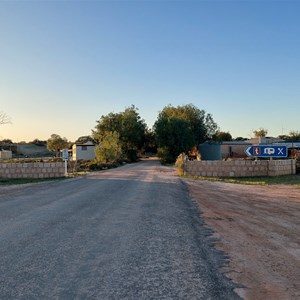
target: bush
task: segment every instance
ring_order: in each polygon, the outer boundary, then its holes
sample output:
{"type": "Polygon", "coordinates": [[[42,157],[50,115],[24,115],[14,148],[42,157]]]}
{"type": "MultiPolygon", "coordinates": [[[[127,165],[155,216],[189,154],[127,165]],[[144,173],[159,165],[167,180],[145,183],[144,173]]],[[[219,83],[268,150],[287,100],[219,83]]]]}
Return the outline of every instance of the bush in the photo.
{"type": "Polygon", "coordinates": [[[73,172],[93,171],[99,171],[114,168],[118,167],[120,165],[117,163],[98,163],[97,161],[93,160],[83,160],[81,161],[70,161],[69,164],[69,169],[73,170],[73,172]]]}
{"type": "Polygon", "coordinates": [[[114,163],[121,159],[122,154],[122,150],[119,141],[119,134],[116,132],[106,132],[100,139],[100,145],[96,147],[95,151],[97,163],[114,163]]]}
{"type": "Polygon", "coordinates": [[[125,154],[127,162],[131,163],[132,162],[136,162],[138,158],[137,156],[137,152],[136,151],[131,149],[132,150],[127,150],[125,154]]]}
{"type": "Polygon", "coordinates": [[[184,174],[184,165],[187,158],[185,154],[183,153],[178,156],[176,161],[175,164],[177,170],[177,174],[180,176],[183,176],[184,174]]]}
{"type": "Polygon", "coordinates": [[[172,152],[171,154],[168,148],[166,147],[160,147],[162,148],[158,148],[157,156],[158,154],[158,156],[161,160],[162,164],[169,164],[174,163],[174,160],[172,152]]]}

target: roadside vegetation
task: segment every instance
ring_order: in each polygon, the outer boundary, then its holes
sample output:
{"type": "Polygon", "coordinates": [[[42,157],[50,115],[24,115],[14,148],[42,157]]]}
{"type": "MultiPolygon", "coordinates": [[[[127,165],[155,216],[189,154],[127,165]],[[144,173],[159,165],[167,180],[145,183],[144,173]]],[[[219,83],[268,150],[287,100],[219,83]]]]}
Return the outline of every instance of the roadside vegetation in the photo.
{"type": "Polygon", "coordinates": [[[81,161],[69,161],[68,164],[68,169],[69,175],[81,175],[88,172],[93,171],[98,171],[110,169],[119,167],[120,166],[125,164],[125,162],[121,162],[107,163],[100,163],[96,161],[98,160],[83,160],[81,161]]]}
{"type": "MultiPolygon", "coordinates": [[[[159,113],[152,129],[149,129],[139,113],[138,108],[132,105],[117,113],[113,112],[100,117],[90,135],[79,137],[76,142],[80,143],[93,142],[96,147],[94,161],[85,161],[72,164],[70,168],[74,173],[106,169],[137,161],[139,156],[150,156],[156,154],[164,165],[176,165],[179,175],[183,175],[183,160],[175,161],[180,153],[185,153],[190,158],[196,159],[197,145],[206,141],[215,141],[219,142],[232,140],[231,134],[220,130],[212,115],[192,104],[176,106],[166,105],[159,113]]],[[[18,158],[17,162],[30,162],[27,158],[36,161],[46,161],[60,159],[62,149],[66,148],[71,149],[74,143],[57,134],[52,134],[47,141],[36,139],[28,143],[24,142],[15,143],[8,139],[0,140],[0,150],[11,150],[13,158],[18,158]]],[[[300,141],[300,131],[291,131],[289,135],[277,136],[285,141],[300,141]]],[[[252,184],[257,184],[257,178],[229,179],[216,179],[225,181],[252,184]]],[[[264,128],[253,130],[254,137],[265,137],[269,131],[264,128]]],[[[11,123],[11,119],[5,113],[0,111],[0,125],[11,123]]],[[[261,178],[258,184],[273,184],[277,183],[275,178],[261,178]]],[[[287,179],[287,184],[294,184],[294,179],[287,179]]],[[[236,141],[246,140],[242,137],[236,137],[236,141]]],[[[299,170],[299,162],[296,169],[299,170]]],[[[202,180],[210,180],[206,178],[202,180]]]]}
{"type": "Polygon", "coordinates": [[[264,185],[262,186],[271,185],[276,185],[280,184],[289,185],[300,188],[300,173],[295,175],[271,176],[270,177],[266,176],[256,177],[242,177],[230,178],[226,177],[222,178],[218,177],[213,177],[191,176],[184,176],[182,177],[205,181],[220,181],[230,183],[232,183],[250,185],[264,185]]]}
{"type": "Polygon", "coordinates": [[[138,153],[142,151],[145,143],[145,135],[147,128],[145,121],[140,117],[137,107],[133,106],[126,108],[123,112],[117,113],[110,113],[107,115],[103,116],[98,120],[94,130],[93,131],[93,138],[97,143],[98,145],[95,152],[97,162],[102,163],[115,163],[123,159],[129,162],[137,161],[138,153]]]}
{"type": "MultiPolygon", "coordinates": [[[[91,140],[96,146],[96,158],[98,163],[114,163],[124,159],[129,162],[135,162],[140,154],[157,154],[163,164],[173,164],[180,153],[188,153],[196,146],[207,141],[216,141],[220,142],[233,140],[232,135],[228,132],[220,131],[220,128],[214,120],[212,114],[190,103],[177,106],[167,105],[159,112],[156,120],[152,128],[148,128],[144,120],[140,115],[137,107],[132,105],[117,113],[113,112],[103,115],[96,121],[96,125],[89,136],[83,136],[78,138],[75,142],[80,143],[85,143],[91,140]]],[[[24,142],[15,143],[8,139],[0,140],[0,150],[11,150],[13,157],[51,157],[55,156],[59,157],[62,149],[66,148],[71,149],[74,142],[68,141],[66,137],[62,137],[57,134],[52,134],[49,139],[45,141],[36,139],[28,143],[24,142]]],[[[287,142],[300,141],[300,131],[290,131],[289,135],[282,135],[277,137],[287,142]]],[[[252,131],[255,137],[266,137],[268,130],[264,128],[260,128],[252,131]]],[[[11,123],[11,119],[5,113],[0,111],[0,125],[11,123]]],[[[247,139],[244,137],[236,137],[234,141],[242,141],[247,139]]]]}
{"type": "Polygon", "coordinates": [[[218,127],[214,121],[211,114],[205,112],[205,111],[198,108],[192,104],[174,107],[170,105],[165,107],[159,114],[157,120],[154,125],[154,133],[158,148],[158,155],[161,159],[162,163],[174,163],[178,155],[183,152],[187,152],[193,148],[196,145],[212,139],[214,134],[216,134],[218,127]]]}

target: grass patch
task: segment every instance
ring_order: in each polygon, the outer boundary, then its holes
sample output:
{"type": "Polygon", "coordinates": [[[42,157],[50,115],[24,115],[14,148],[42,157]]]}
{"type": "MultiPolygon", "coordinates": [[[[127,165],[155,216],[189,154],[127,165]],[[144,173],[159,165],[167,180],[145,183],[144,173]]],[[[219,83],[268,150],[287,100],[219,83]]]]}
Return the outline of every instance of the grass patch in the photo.
{"type": "Polygon", "coordinates": [[[300,188],[300,174],[295,174],[297,175],[287,175],[270,177],[266,176],[256,177],[238,177],[234,178],[224,177],[225,178],[217,177],[212,177],[190,176],[185,176],[188,178],[192,178],[197,180],[210,181],[220,181],[224,182],[240,184],[253,185],[273,185],[280,184],[291,185],[300,188]]]}
{"type": "Polygon", "coordinates": [[[66,177],[58,177],[56,178],[40,178],[42,179],[34,178],[30,179],[30,178],[10,179],[0,178],[0,186],[3,185],[15,185],[22,184],[35,183],[39,183],[41,182],[59,180],[66,179],[66,177]]]}

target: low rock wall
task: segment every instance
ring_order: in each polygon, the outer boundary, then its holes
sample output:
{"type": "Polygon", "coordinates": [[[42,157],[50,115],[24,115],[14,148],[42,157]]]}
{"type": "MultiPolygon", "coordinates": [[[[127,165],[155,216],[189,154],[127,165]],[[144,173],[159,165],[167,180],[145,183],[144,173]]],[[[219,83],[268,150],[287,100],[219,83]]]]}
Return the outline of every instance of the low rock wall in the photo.
{"type": "Polygon", "coordinates": [[[60,177],[64,176],[65,169],[64,168],[64,162],[34,162],[32,163],[0,163],[0,178],[51,178],[60,177]]]}
{"type": "Polygon", "coordinates": [[[185,175],[197,176],[210,177],[242,177],[265,176],[276,176],[294,174],[296,173],[296,164],[295,160],[259,160],[255,161],[247,160],[233,160],[231,161],[186,161],[184,165],[184,171],[185,175]]]}

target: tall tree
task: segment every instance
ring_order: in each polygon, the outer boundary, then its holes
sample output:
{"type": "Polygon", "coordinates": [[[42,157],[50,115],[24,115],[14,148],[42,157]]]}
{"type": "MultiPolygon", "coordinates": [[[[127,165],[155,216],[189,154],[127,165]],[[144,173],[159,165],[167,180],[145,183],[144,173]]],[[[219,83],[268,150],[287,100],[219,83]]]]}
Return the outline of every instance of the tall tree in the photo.
{"type": "Polygon", "coordinates": [[[277,138],[287,141],[288,141],[290,140],[290,136],[282,134],[283,135],[279,135],[277,138]]]}
{"type": "Polygon", "coordinates": [[[231,141],[232,139],[232,137],[230,133],[229,132],[217,131],[216,134],[213,135],[213,139],[217,140],[218,141],[231,141]]]}
{"type": "Polygon", "coordinates": [[[154,130],[157,143],[159,148],[158,153],[161,158],[164,162],[174,162],[177,156],[182,152],[186,152],[196,145],[212,138],[218,128],[216,123],[214,121],[211,114],[207,114],[204,110],[201,110],[192,104],[174,107],[170,105],[165,107],[159,114],[157,120],[154,125],[154,130]]]}
{"type": "Polygon", "coordinates": [[[300,141],[300,131],[291,131],[290,130],[289,135],[280,135],[277,137],[283,140],[291,142],[294,141],[300,141]]]}
{"type": "Polygon", "coordinates": [[[145,134],[145,139],[144,143],[143,150],[148,153],[157,153],[157,144],[155,139],[155,135],[153,131],[149,129],[146,129],[145,134]]]}
{"type": "Polygon", "coordinates": [[[139,116],[138,109],[133,105],[127,108],[122,112],[118,113],[110,113],[107,115],[101,117],[96,126],[93,132],[93,136],[95,140],[100,142],[100,139],[108,133],[106,132],[117,132],[119,136],[119,140],[122,150],[124,154],[128,160],[132,161],[136,160],[137,156],[137,152],[141,150],[144,144],[146,125],[143,119],[139,116]]]}
{"type": "Polygon", "coordinates": [[[13,144],[13,141],[9,139],[4,139],[0,141],[0,145],[9,145],[13,144]]]}
{"type": "Polygon", "coordinates": [[[268,130],[263,128],[259,128],[258,130],[253,130],[254,136],[258,138],[259,137],[266,137],[268,133],[268,130]]]}
{"type": "Polygon", "coordinates": [[[62,138],[60,135],[56,134],[52,134],[50,138],[47,141],[47,147],[49,151],[54,151],[56,154],[56,156],[59,156],[59,151],[67,147],[68,147],[68,142],[66,138],[62,138]]]}
{"type": "Polygon", "coordinates": [[[290,140],[295,141],[300,140],[300,131],[290,131],[289,135],[290,139],[290,140]]]}

